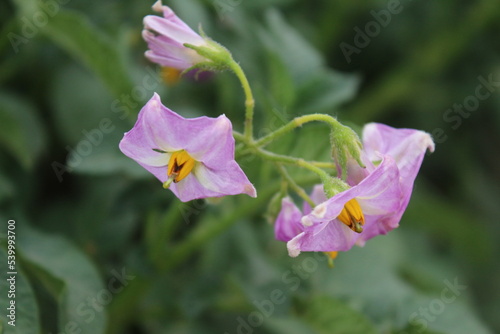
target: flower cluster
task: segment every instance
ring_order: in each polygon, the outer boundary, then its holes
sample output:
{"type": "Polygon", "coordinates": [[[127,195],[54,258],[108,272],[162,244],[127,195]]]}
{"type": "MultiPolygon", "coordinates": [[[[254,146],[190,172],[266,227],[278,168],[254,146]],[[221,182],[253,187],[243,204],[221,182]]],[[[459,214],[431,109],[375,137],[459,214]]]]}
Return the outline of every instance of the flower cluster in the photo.
{"type": "Polygon", "coordinates": [[[304,251],[322,251],[334,258],[338,251],[348,251],[354,244],[362,246],[368,240],[396,228],[409,202],[414,182],[426,151],[434,151],[433,139],[425,132],[409,129],[396,129],[382,124],[370,123],[363,128],[362,142],[356,133],[329,115],[315,114],[297,117],[290,123],[260,139],[253,139],[252,123],[254,100],[246,77],[227,49],[210,39],[200,30],[198,35],[168,7],[158,2],[152,8],[163,16],[150,15],[145,17],[142,35],[149,47],[144,56],[167,70],[174,69],[179,72],[232,70],[240,80],[246,97],[244,133],[235,132],[229,119],[224,114],[216,118],[204,117],[186,119],[164,106],[156,93],[140,112],[133,128],[125,134],[120,144],[121,151],[154,175],[166,189],[170,189],[182,202],[202,198],[242,194],[256,197],[256,190],[235,160],[235,138],[248,153],[273,162],[284,179],[305,201],[301,211],[289,196],[284,196],[275,224],[276,239],[287,242],[289,255],[293,257],[304,251]],[[268,143],[309,121],[322,121],[331,128],[332,166],[337,169],[337,178],[321,168],[316,163],[293,157],[279,155],[262,148],[268,143]],[[283,164],[294,164],[318,174],[322,184],[315,185],[309,197],[287,174],[283,164]]]}
{"type": "Polygon", "coordinates": [[[326,252],[347,251],[355,244],[362,246],[368,240],[380,234],[384,234],[397,227],[410,199],[414,181],[427,150],[434,151],[434,144],[429,134],[421,131],[406,129],[396,129],[380,124],[372,123],[365,126],[363,132],[364,150],[361,155],[366,168],[361,168],[355,161],[350,161],[347,182],[351,187],[327,199],[322,185],[315,186],[310,197],[317,205],[313,208],[305,202],[302,213],[288,196],[282,200],[282,209],[276,221],[275,228],[276,239],[287,242],[289,256],[296,256],[302,251],[321,251],[326,252]]]}

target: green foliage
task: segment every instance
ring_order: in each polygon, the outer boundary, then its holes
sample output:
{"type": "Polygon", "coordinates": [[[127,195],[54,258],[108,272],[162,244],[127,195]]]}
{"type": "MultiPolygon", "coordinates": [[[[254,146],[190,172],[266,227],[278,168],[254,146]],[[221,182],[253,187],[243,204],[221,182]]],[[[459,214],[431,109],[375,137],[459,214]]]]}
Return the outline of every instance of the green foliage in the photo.
{"type": "MultiPolygon", "coordinates": [[[[0,275],[0,291],[3,297],[0,302],[0,305],[3,312],[0,315],[0,332],[6,334],[36,334],[40,332],[40,323],[38,305],[37,305],[34,292],[29,283],[30,282],[18,263],[17,268],[17,274],[13,275],[7,274],[7,271],[3,271],[0,275]],[[13,300],[15,308],[15,318],[8,317],[12,312],[7,309],[12,308],[11,300],[13,300]],[[13,281],[15,281],[15,288],[11,289],[13,281]],[[15,326],[9,325],[9,322],[15,323],[15,326]],[[15,294],[15,299],[12,298],[11,294],[15,294]],[[14,280],[11,279],[14,275],[14,280]]],[[[0,260],[2,264],[6,264],[8,260],[8,254],[4,249],[0,249],[0,260]]],[[[2,269],[8,267],[5,265],[2,269]]]]}
{"type": "Polygon", "coordinates": [[[357,333],[364,333],[371,334],[376,332],[369,321],[362,315],[352,310],[349,306],[344,303],[334,299],[326,297],[317,297],[307,302],[306,310],[304,316],[305,320],[313,326],[319,334],[334,333],[344,334],[357,333]]]}
{"type": "Polygon", "coordinates": [[[22,251],[22,257],[29,269],[33,271],[34,275],[51,294],[57,305],[58,328],[68,331],[78,331],[82,333],[104,333],[106,322],[105,312],[100,297],[104,293],[112,293],[103,284],[95,268],[85,255],[63,237],[46,235],[23,224],[22,228],[18,224],[18,246],[22,251]]]}
{"type": "MultiPolygon", "coordinates": [[[[362,30],[389,6],[387,1],[310,3],[296,0],[252,1],[175,0],[167,2],[196,31],[200,22],[209,36],[226,47],[247,74],[256,99],[255,136],[263,137],[300,115],[319,112],[330,114],[359,132],[364,122],[380,121],[395,127],[419,128],[436,136],[436,152],[426,157],[399,229],[339,255],[330,269],[323,254],[305,253],[289,259],[284,242],[275,241],[269,216],[276,216],[276,207],[267,212],[285,190],[273,166],[240,150],[238,162],[257,189],[258,197],[234,196],[215,201],[179,202],[158,180],[120,152],[117,144],[135,122],[138,111],[155,90],[160,93],[163,103],[185,117],[227,115],[238,132],[244,127],[244,96],[234,75],[224,72],[197,81],[185,75],[176,85],[167,86],[161,80],[157,66],[144,59],[145,43],[141,41],[142,18],[152,13],[152,2],[133,0],[97,2],[14,0],[0,4],[0,157],[0,334],[31,334],[234,333],[293,334],[352,333],[433,334],[486,334],[500,331],[498,313],[500,294],[498,260],[500,229],[498,160],[494,144],[499,142],[500,99],[496,90],[465,117],[453,111],[454,105],[475,94],[479,76],[498,78],[500,59],[498,55],[499,3],[487,0],[467,4],[460,2],[401,2],[403,11],[390,17],[392,21],[347,61],[339,46],[343,42],[356,46],[357,29],[362,30]],[[16,218],[16,327],[7,325],[6,236],[5,221],[16,218]],[[123,268],[133,279],[109,288],[123,268]],[[26,39],[16,48],[11,42],[9,32],[26,39]],[[53,16],[46,10],[49,3],[58,4],[53,16]],[[92,307],[88,300],[105,298],[112,297],[92,307]],[[55,161],[64,173],[56,177],[55,161]],[[449,290],[456,280],[461,288],[449,290]],[[26,36],[31,23],[35,32],[26,36]]],[[[321,162],[331,162],[328,125],[307,124],[265,146],[271,151],[321,162]]],[[[307,170],[286,166],[291,177],[308,192],[319,179],[307,170]]]]}
{"type": "Polygon", "coordinates": [[[19,97],[12,94],[4,93],[0,93],[0,145],[14,157],[24,168],[32,168],[38,158],[45,148],[46,142],[46,133],[35,107],[28,102],[24,101],[19,97]]]}
{"type": "Polygon", "coordinates": [[[123,55],[119,51],[117,43],[100,32],[96,30],[88,20],[83,15],[62,9],[44,29],[44,33],[58,45],[72,56],[86,65],[94,71],[97,77],[101,79],[112,93],[117,96],[124,92],[130,92],[133,87],[133,85],[126,69],[123,55]],[[111,62],[107,61],[110,59],[114,60],[111,62]]]}

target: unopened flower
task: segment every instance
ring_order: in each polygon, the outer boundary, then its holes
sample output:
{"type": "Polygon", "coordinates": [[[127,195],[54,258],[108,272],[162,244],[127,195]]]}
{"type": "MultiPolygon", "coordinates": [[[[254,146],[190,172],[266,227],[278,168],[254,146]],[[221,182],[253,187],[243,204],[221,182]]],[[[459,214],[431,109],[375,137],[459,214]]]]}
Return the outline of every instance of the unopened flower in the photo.
{"type": "Polygon", "coordinates": [[[163,13],[163,17],[153,15],[149,15],[144,18],[144,28],[142,32],[142,36],[148,45],[149,49],[145,54],[149,60],[160,65],[181,70],[195,69],[208,70],[220,70],[226,68],[227,63],[231,58],[229,51],[203,34],[201,35],[195,32],[184,22],[167,6],[163,6],[159,0],[152,6],[155,11],[163,13]]]}
{"type": "Polygon", "coordinates": [[[322,185],[314,188],[311,198],[317,204],[313,209],[305,202],[302,213],[289,198],[283,199],[281,212],[276,221],[275,234],[277,239],[286,242],[290,256],[296,256],[302,251],[315,251],[332,252],[349,250],[355,244],[363,246],[366,241],[378,235],[384,234],[397,227],[409,201],[415,179],[427,149],[434,151],[434,144],[431,137],[425,132],[409,129],[396,129],[380,124],[372,123],[365,126],[363,133],[364,149],[361,155],[366,168],[361,168],[358,163],[352,160],[349,164],[347,181],[352,187],[338,193],[330,198],[326,198],[322,185]]]}
{"type": "Polygon", "coordinates": [[[156,92],[148,103],[140,111],[137,122],[131,130],[125,134],[119,145],[122,152],[137,162],[160,180],[165,188],[169,188],[183,202],[201,198],[240,194],[244,193],[256,198],[255,189],[234,159],[235,142],[232,133],[232,125],[228,118],[222,115],[217,118],[202,117],[186,119],[163,106],[156,92]]]}
{"type": "Polygon", "coordinates": [[[348,163],[352,160],[356,161],[358,165],[364,167],[364,166],[361,160],[361,153],[363,147],[358,135],[349,127],[340,124],[332,130],[330,137],[330,142],[332,149],[332,156],[337,166],[338,173],[345,181],[348,163]]]}

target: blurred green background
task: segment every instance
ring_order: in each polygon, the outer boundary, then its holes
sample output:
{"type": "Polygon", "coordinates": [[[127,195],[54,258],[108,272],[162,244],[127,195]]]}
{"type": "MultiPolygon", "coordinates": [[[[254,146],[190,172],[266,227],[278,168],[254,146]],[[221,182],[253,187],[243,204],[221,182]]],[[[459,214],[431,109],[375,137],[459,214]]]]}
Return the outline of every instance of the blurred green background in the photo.
{"type": "MultiPolygon", "coordinates": [[[[500,87],[500,3],[496,1],[412,1],[186,0],[164,1],[195,30],[200,21],[207,34],[227,47],[246,72],[256,95],[256,134],[263,136],[298,115],[316,112],[330,113],[357,130],[370,121],[424,130],[434,135],[437,151],[425,158],[409,207],[398,229],[339,256],[331,270],[321,255],[308,253],[289,259],[285,244],[274,240],[267,204],[281,185],[273,166],[248,158],[238,161],[256,187],[259,197],[233,196],[210,204],[202,200],[182,204],[152,176],[119,152],[117,144],[141,107],[157,90],[164,104],[186,117],[228,115],[237,131],[243,128],[243,96],[235,76],[222,72],[197,82],[187,77],[168,87],[161,81],[158,68],[143,57],[146,46],[140,37],[143,16],[152,14],[150,1],[12,0],[0,2],[0,209],[1,229],[0,333],[95,333],[270,333],[500,333],[499,199],[500,87]],[[16,221],[16,327],[8,326],[7,220],[16,221]]],[[[276,151],[313,159],[329,161],[328,134],[324,126],[310,124],[269,146],[276,151]]],[[[293,176],[308,190],[318,180],[305,171],[290,169],[293,176]]]]}

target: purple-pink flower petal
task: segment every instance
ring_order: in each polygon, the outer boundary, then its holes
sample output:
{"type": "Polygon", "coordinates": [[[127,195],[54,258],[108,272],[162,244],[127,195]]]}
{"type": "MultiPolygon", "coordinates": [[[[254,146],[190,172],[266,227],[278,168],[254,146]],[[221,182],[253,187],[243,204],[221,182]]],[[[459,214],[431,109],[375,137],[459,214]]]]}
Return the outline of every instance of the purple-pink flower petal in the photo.
{"type": "Polygon", "coordinates": [[[386,224],[378,225],[378,218],[392,215],[399,210],[402,196],[399,180],[399,173],[395,162],[390,157],[386,157],[375,171],[359,184],[317,205],[309,214],[304,216],[303,221],[312,222],[311,226],[306,226],[303,234],[291,243],[294,250],[298,245],[302,251],[345,251],[349,249],[359,240],[363,242],[374,236],[370,231],[377,230],[380,234],[384,234],[396,227],[398,222],[393,220],[386,222],[386,224]],[[355,197],[362,209],[365,216],[364,232],[359,233],[354,232],[337,219],[345,204],[355,197]]]}
{"type": "Polygon", "coordinates": [[[282,207],[280,212],[276,220],[275,227],[275,233],[276,239],[282,241],[287,242],[293,238],[298,234],[304,230],[304,226],[301,223],[302,213],[288,196],[282,199],[282,207]]]}
{"type": "Polygon", "coordinates": [[[376,156],[376,152],[393,157],[397,164],[400,172],[401,181],[405,197],[403,205],[405,209],[410,199],[414,181],[417,175],[427,150],[433,153],[435,146],[432,137],[427,133],[422,131],[411,129],[396,129],[383,124],[375,123],[368,123],[363,130],[363,140],[367,157],[374,159],[376,156]]]}
{"type": "Polygon", "coordinates": [[[163,17],[153,15],[149,15],[144,18],[144,29],[142,33],[143,38],[148,44],[149,49],[145,54],[148,59],[163,66],[173,67],[182,70],[187,69],[201,62],[206,61],[206,59],[193,50],[184,46],[185,43],[197,46],[207,45],[206,41],[179,18],[176,15],[169,7],[161,5],[161,2],[157,2],[152,8],[163,12],[163,17]]]}
{"type": "MultiPolygon", "coordinates": [[[[366,168],[362,168],[354,161],[348,165],[348,182],[352,187],[328,199],[321,193],[322,187],[316,185],[311,196],[317,205],[312,211],[309,205],[305,203],[303,213],[295,209],[287,222],[287,216],[280,213],[280,220],[275,229],[276,239],[285,241],[283,235],[289,239],[292,231],[297,234],[286,243],[290,256],[296,256],[302,251],[346,251],[356,244],[362,247],[366,241],[378,235],[385,234],[398,226],[410,198],[414,182],[424,156],[427,150],[434,151],[434,144],[430,135],[421,131],[409,129],[395,129],[382,124],[371,123],[366,126],[363,132],[364,150],[361,155],[366,168]],[[365,223],[362,233],[356,233],[340,221],[338,217],[347,202],[355,198],[364,213],[365,223]],[[297,219],[303,224],[302,228],[297,228],[297,219]]],[[[291,210],[293,203],[287,203],[282,210],[291,210]]]]}
{"type": "Polygon", "coordinates": [[[132,129],[125,134],[120,144],[120,148],[124,154],[133,159],[154,175],[163,183],[168,180],[167,170],[170,158],[174,152],[185,151],[190,157],[196,161],[192,170],[185,178],[176,183],[170,184],[170,189],[183,201],[208,197],[218,197],[228,195],[247,194],[255,198],[256,194],[255,189],[234,159],[234,151],[235,143],[232,133],[232,124],[223,114],[217,118],[201,117],[190,119],[185,119],[161,104],[159,96],[155,93],[140,112],[136,123],[132,129]]]}

